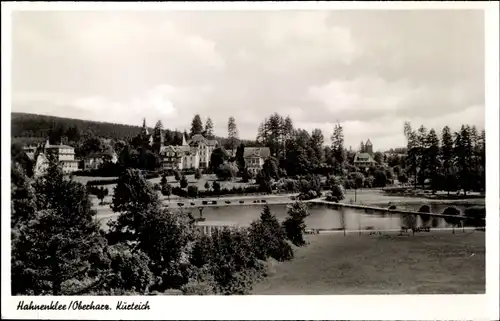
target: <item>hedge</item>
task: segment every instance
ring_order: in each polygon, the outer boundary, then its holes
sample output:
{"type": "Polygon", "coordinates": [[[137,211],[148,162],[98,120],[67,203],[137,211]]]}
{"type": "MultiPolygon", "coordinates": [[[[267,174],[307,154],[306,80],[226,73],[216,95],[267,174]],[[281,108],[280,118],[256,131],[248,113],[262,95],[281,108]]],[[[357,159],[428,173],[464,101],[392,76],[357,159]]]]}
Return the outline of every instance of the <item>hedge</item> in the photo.
{"type": "Polygon", "coordinates": [[[101,180],[90,180],[85,184],[88,186],[95,186],[106,185],[117,184],[118,180],[116,177],[115,179],[101,180]]]}

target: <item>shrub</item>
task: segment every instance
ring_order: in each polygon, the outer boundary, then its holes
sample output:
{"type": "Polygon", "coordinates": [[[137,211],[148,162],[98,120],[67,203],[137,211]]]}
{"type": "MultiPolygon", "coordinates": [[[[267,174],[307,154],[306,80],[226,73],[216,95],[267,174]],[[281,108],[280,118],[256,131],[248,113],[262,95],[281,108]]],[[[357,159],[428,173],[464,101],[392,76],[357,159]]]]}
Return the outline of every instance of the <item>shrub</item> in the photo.
{"type": "Polygon", "coordinates": [[[337,201],[339,201],[345,199],[345,192],[342,186],[342,185],[338,184],[334,184],[331,188],[331,196],[337,199],[337,201]]]}
{"type": "Polygon", "coordinates": [[[125,246],[121,244],[116,244],[118,245],[111,246],[108,251],[110,260],[110,267],[113,272],[111,278],[107,280],[103,287],[106,291],[113,290],[134,290],[140,292],[146,292],[153,283],[153,275],[148,266],[149,262],[148,256],[139,250],[132,252],[125,246]]]}
{"type": "Polygon", "coordinates": [[[172,187],[171,185],[167,183],[168,184],[162,185],[161,190],[162,195],[165,196],[169,197],[172,193],[172,187]]]}
{"type": "MultiPolygon", "coordinates": [[[[423,213],[430,213],[431,211],[430,207],[427,205],[423,205],[419,208],[418,212],[423,213]]],[[[423,222],[428,222],[430,219],[431,218],[430,215],[422,214],[420,214],[420,216],[423,222]]]]}
{"type": "Polygon", "coordinates": [[[484,227],[485,225],[486,209],[485,207],[478,206],[474,206],[465,209],[464,213],[468,218],[467,223],[470,224],[474,225],[476,227],[484,227]]]}
{"type": "Polygon", "coordinates": [[[197,169],[195,172],[194,176],[196,180],[197,180],[201,179],[202,175],[202,173],[200,169],[197,169]]]}
{"type": "Polygon", "coordinates": [[[316,191],[312,190],[307,191],[309,192],[304,192],[299,195],[298,195],[297,199],[302,200],[309,200],[314,199],[320,196],[322,194],[317,194],[316,191]]]}
{"type": "Polygon", "coordinates": [[[149,180],[150,179],[157,178],[161,175],[157,172],[151,171],[143,171],[143,174],[144,178],[149,180]]]}
{"type": "Polygon", "coordinates": [[[390,205],[388,209],[391,210],[396,210],[397,209],[396,205],[390,205]]]}
{"type": "Polygon", "coordinates": [[[411,214],[407,214],[402,217],[402,222],[404,226],[405,227],[412,230],[413,234],[415,233],[415,230],[417,226],[417,220],[416,216],[411,214]]]}
{"type": "Polygon", "coordinates": [[[266,179],[261,179],[259,183],[259,191],[263,193],[271,194],[272,192],[272,186],[270,181],[266,179]]]}
{"type": "Polygon", "coordinates": [[[190,261],[195,267],[201,268],[206,265],[210,264],[212,257],[214,250],[215,252],[213,240],[210,236],[206,235],[200,235],[196,240],[193,245],[190,261]]]}
{"type": "Polygon", "coordinates": [[[196,276],[192,279],[186,284],[181,287],[181,290],[184,295],[212,295],[217,294],[217,286],[214,279],[213,275],[209,274],[208,268],[203,269],[198,269],[201,271],[196,273],[196,276]]]}
{"type": "Polygon", "coordinates": [[[234,294],[248,294],[252,288],[253,284],[262,274],[264,266],[257,258],[254,251],[254,246],[251,241],[249,233],[244,230],[233,230],[225,227],[222,231],[217,231],[211,236],[214,251],[210,255],[209,264],[211,273],[214,277],[214,279],[218,293],[227,295],[234,294]]]}
{"type": "Polygon", "coordinates": [[[294,245],[298,246],[302,246],[306,244],[304,237],[306,225],[304,220],[309,214],[308,210],[307,205],[301,202],[296,202],[288,209],[288,216],[283,223],[283,226],[287,237],[294,245]]]}
{"type": "Polygon", "coordinates": [[[204,185],[205,190],[209,190],[210,189],[210,185],[208,181],[206,181],[204,185]]]}
{"type": "Polygon", "coordinates": [[[374,176],[373,187],[385,187],[387,183],[387,179],[386,174],[382,171],[378,170],[374,172],[374,176]]]}
{"type": "MultiPolygon", "coordinates": [[[[460,210],[455,207],[451,206],[452,207],[447,207],[443,212],[443,214],[452,215],[453,215],[457,216],[461,214],[460,210]]],[[[459,224],[459,220],[454,218],[449,217],[445,217],[445,222],[454,226],[459,224]]]]}
{"type": "Polygon", "coordinates": [[[180,181],[181,177],[181,175],[180,171],[176,170],[174,172],[174,177],[176,181],[180,181]]]}
{"type": "Polygon", "coordinates": [[[398,177],[398,181],[403,184],[406,184],[408,182],[408,178],[406,174],[402,173],[404,174],[399,175],[398,177]]]}
{"type": "Polygon", "coordinates": [[[253,178],[253,176],[251,172],[246,168],[244,170],[243,168],[242,175],[242,181],[245,182],[249,182],[249,180],[253,178]]]}
{"type": "Polygon", "coordinates": [[[227,180],[233,179],[236,175],[237,171],[237,169],[232,163],[226,162],[222,164],[216,169],[216,174],[218,179],[227,180]]]}
{"type": "Polygon", "coordinates": [[[364,181],[364,188],[372,188],[374,185],[375,178],[372,176],[367,177],[364,181]]]}
{"type": "Polygon", "coordinates": [[[290,245],[286,241],[286,234],[276,217],[271,212],[269,206],[266,205],[264,208],[258,221],[253,221],[249,229],[249,234],[253,244],[255,253],[258,259],[265,260],[270,257],[280,261],[290,260],[293,256],[293,251],[290,245]]]}
{"type": "Polygon", "coordinates": [[[101,185],[109,185],[116,184],[118,181],[118,179],[110,179],[106,180],[91,180],[87,181],[86,185],[88,186],[92,185],[96,186],[101,185]]]}
{"type": "Polygon", "coordinates": [[[460,210],[455,207],[451,206],[452,207],[447,207],[443,212],[443,214],[452,215],[460,215],[460,210]]]}
{"type": "Polygon", "coordinates": [[[326,200],[330,202],[334,202],[337,203],[339,201],[337,197],[331,195],[331,193],[329,193],[326,198],[326,200]]]}
{"type": "Polygon", "coordinates": [[[297,181],[292,179],[286,179],[283,184],[283,188],[287,191],[292,192],[296,192],[299,188],[298,184],[299,185],[297,181]]]}
{"type": "Polygon", "coordinates": [[[188,195],[187,191],[179,187],[174,187],[172,190],[172,194],[175,195],[179,196],[180,197],[187,197],[188,195]]]}
{"type": "Polygon", "coordinates": [[[180,180],[180,187],[182,188],[186,188],[188,186],[188,182],[186,176],[182,175],[181,179],[180,180]]]}
{"type": "Polygon", "coordinates": [[[219,183],[217,181],[213,181],[212,188],[214,193],[216,194],[220,193],[221,189],[221,187],[219,183]]]}
{"type": "Polygon", "coordinates": [[[187,192],[188,196],[194,198],[196,198],[198,195],[198,187],[194,185],[192,185],[188,187],[187,192]]]}

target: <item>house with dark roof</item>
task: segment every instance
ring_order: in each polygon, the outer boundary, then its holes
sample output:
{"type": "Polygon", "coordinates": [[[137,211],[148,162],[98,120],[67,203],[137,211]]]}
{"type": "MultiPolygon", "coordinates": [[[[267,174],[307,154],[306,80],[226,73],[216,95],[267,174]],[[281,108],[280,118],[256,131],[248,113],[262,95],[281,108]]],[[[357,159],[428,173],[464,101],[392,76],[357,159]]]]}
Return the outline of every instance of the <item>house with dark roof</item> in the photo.
{"type": "Polygon", "coordinates": [[[211,155],[214,149],[218,147],[218,140],[211,140],[207,139],[201,135],[199,134],[193,136],[189,141],[184,135],[182,145],[178,146],[171,145],[167,146],[161,146],[159,154],[162,159],[162,167],[169,170],[176,169],[182,170],[183,169],[191,169],[208,168],[211,155]]]}
{"type": "Polygon", "coordinates": [[[358,167],[368,167],[375,164],[376,163],[373,157],[373,145],[369,139],[368,139],[364,145],[364,149],[357,153],[356,154],[354,158],[354,165],[358,167]]]}
{"type": "Polygon", "coordinates": [[[212,140],[205,138],[202,134],[198,134],[191,136],[191,139],[186,143],[191,147],[197,148],[199,155],[199,163],[198,168],[208,168],[210,160],[211,155],[214,149],[218,147],[219,144],[217,140],[212,140]]]}
{"type": "Polygon", "coordinates": [[[114,153],[106,152],[108,153],[93,153],[84,158],[84,169],[88,170],[91,169],[97,169],[101,167],[104,163],[116,163],[118,159],[116,153],[112,152],[114,153]]]}
{"type": "Polygon", "coordinates": [[[372,156],[368,153],[357,153],[355,156],[354,161],[354,165],[360,167],[368,167],[375,164],[376,163],[372,156]]]}
{"type": "Polygon", "coordinates": [[[244,150],[243,155],[245,162],[246,167],[250,173],[256,174],[262,169],[265,160],[271,156],[269,147],[245,147],[244,150]]]}
{"type": "Polygon", "coordinates": [[[41,154],[50,155],[56,159],[62,166],[63,173],[69,173],[73,172],[78,171],[78,160],[75,159],[75,152],[73,147],[71,146],[61,144],[57,145],[51,145],[48,140],[42,147],[41,154]]]}

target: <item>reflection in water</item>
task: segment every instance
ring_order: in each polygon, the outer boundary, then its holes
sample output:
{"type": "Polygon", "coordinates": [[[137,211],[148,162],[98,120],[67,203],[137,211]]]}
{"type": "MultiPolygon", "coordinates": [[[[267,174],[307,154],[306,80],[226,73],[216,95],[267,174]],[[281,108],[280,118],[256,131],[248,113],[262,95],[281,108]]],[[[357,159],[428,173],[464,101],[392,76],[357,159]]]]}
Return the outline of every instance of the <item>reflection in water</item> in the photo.
{"type": "MultiPolygon", "coordinates": [[[[308,228],[313,229],[341,229],[344,225],[347,230],[372,229],[378,230],[385,229],[399,229],[402,225],[402,216],[398,214],[389,212],[381,212],[370,210],[362,210],[322,204],[308,204],[310,214],[305,221],[308,228]]],[[[253,221],[259,218],[264,205],[254,204],[249,205],[212,207],[206,207],[203,211],[203,215],[207,223],[214,222],[221,222],[234,223],[240,226],[247,226],[253,221]]],[[[452,227],[441,218],[431,218],[430,220],[423,222],[421,217],[417,215],[417,226],[431,226],[435,228],[452,227]]],[[[275,214],[279,221],[284,220],[287,215],[287,205],[283,204],[269,204],[271,211],[275,214]]]]}

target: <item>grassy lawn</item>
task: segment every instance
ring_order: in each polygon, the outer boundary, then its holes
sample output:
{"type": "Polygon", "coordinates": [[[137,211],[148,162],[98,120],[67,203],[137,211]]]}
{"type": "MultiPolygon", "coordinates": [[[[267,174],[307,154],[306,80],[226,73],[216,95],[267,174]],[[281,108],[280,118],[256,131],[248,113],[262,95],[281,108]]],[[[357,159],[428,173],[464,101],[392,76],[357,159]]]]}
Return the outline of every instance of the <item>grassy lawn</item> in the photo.
{"type": "Polygon", "coordinates": [[[310,245],[296,250],[296,257],[291,261],[273,264],[270,275],[255,286],[253,293],[261,295],[274,295],[369,294],[475,294],[485,293],[485,232],[469,231],[453,235],[450,231],[435,231],[433,232],[400,237],[396,234],[377,236],[350,234],[344,236],[340,233],[309,236],[310,245]]]}

